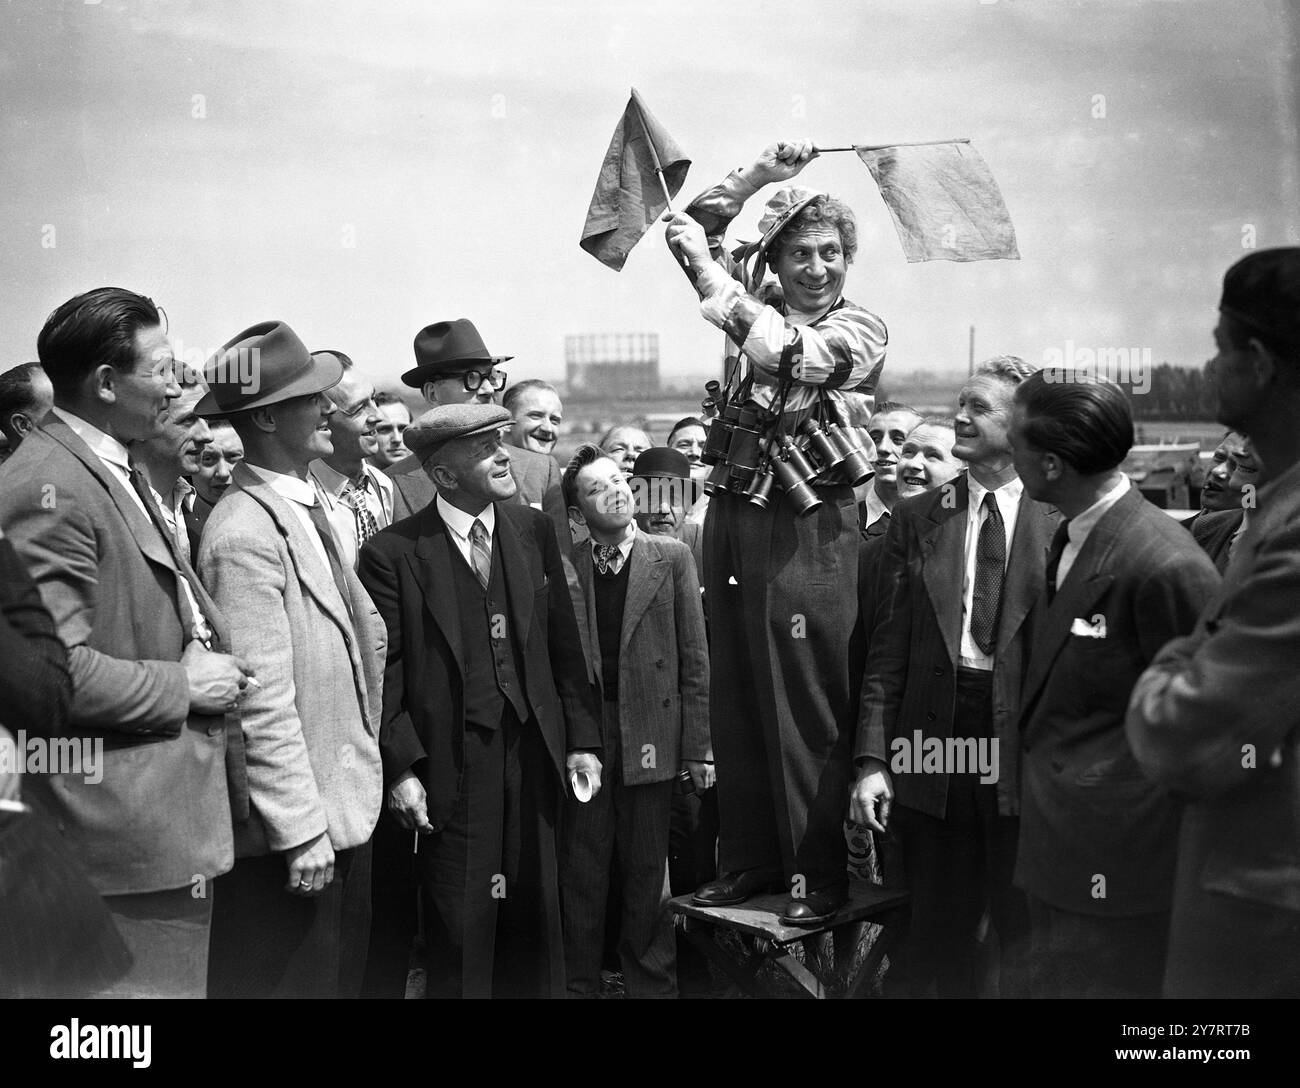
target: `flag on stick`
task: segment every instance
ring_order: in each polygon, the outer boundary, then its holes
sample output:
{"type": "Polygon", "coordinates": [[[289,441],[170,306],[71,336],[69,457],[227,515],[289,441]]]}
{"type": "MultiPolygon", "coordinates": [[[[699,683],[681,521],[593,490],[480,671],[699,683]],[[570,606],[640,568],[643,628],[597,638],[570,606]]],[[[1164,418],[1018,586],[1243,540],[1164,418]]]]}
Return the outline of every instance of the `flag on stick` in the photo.
{"type": "Polygon", "coordinates": [[[607,266],[620,271],[631,249],[666,210],[684,182],[690,162],[669,134],[645,107],[635,87],[604,158],[583,229],[580,246],[607,266]]]}
{"type": "Polygon", "coordinates": [[[875,178],[895,225],[908,262],[946,260],[962,262],[995,259],[1019,259],[1014,228],[998,187],[983,159],[966,140],[946,142],[853,148],[875,178]]]}

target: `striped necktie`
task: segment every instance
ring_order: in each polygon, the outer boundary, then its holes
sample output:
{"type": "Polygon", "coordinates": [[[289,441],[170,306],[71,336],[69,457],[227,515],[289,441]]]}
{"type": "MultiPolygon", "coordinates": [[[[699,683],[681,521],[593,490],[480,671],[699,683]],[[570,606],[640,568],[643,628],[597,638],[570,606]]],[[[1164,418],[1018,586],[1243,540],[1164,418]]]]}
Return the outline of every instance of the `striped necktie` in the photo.
{"type": "Polygon", "coordinates": [[[344,500],[353,509],[358,545],[363,544],[380,531],[378,524],[368,504],[367,494],[372,484],[370,476],[364,470],[359,484],[349,484],[344,494],[344,500]]]}
{"type": "Polygon", "coordinates": [[[491,544],[486,528],[479,519],[475,519],[470,529],[471,557],[471,564],[482,587],[486,590],[490,579],[491,567],[491,544]]]}

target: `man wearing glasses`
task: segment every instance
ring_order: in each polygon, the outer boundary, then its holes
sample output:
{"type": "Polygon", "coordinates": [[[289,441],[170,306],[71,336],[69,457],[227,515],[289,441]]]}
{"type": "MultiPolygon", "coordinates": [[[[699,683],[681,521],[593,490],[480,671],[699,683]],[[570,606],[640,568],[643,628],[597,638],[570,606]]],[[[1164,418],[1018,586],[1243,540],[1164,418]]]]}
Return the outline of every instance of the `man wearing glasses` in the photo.
{"type": "MultiPolygon", "coordinates": [[[[416,366],[401,376],[403,383],[420,391],[429,407],[462,403],[493,404],[496,394],[506,386],[507,373],[498,366],[513,357],[490,355],[472,321],[461,319],[433,323],[420,331],[414,342],[416,366]]],[[[510,447],[510,471],[517,485],[516,500],[548,513],[554,522],[562,553],[567,555],[571,545],[567,514],[561,491],[561,473],[553,457],[520,448],[510,447]]],[[[414,454],[392,465],[387,471],[394,484],[393,520],[399,520],[418,512],[434,498],[437,491],[414,454]]]]}
{"type": "Polygon", "coordinates": [[[338,351],[312,352],[313,361],[320,362],[336,358],[343,367],[343,377],[335,387],[326,393],[336,410],[331,417],[331,435],[334,451],[330,456],[312,462],[311,472],[325,494],[330,520],[343,552],[344,561],[355,570],[357,553],[362,543],[393,521],[393,481],[367,463],[378,447],[377,427],[381,420],[373,382],[357,368],[348,356],[338,351]]]}

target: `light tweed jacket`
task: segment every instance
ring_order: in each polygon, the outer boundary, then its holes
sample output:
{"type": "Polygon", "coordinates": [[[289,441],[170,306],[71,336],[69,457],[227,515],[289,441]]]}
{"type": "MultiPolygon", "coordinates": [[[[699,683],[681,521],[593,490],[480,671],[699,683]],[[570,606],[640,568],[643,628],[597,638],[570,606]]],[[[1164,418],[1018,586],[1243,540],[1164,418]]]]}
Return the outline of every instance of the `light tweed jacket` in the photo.
{"type": "Polygon", "coordinates": [[[201,576],[229,621],[233,651],[251,666],[261,687],[250,691],[242,704],[251,817],[236,829],[236,856],[258,855],[298,846],[327,830],[334,850],[362,845],[369,839],[379,816],[382,792],[378,729],[387,638],[384,624],[352,569],[345,570],[350,599],[351,619],[329,571],[289,503],[244,465],[234,469],[232,486],[215,507],[204,531],[199,556],[201,576]]]}

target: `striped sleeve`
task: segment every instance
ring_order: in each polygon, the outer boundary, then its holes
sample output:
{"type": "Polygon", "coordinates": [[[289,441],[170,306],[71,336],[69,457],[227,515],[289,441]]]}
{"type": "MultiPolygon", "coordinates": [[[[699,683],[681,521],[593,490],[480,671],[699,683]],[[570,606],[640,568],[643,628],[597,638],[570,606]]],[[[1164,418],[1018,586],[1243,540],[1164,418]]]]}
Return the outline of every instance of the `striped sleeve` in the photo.
{"type": "Polygon", "coordinates": [[[743,290],[735,280],[731,280],[701,302],[701,312],[710,322],[725,330],[759,372],[779,381],[790,381],[797,385],[870,392],[877,383],[884,364],[888,334],[882,319],[866,310],[847,302],[810,326],[791,324],[776,310],[743,290]]]}

